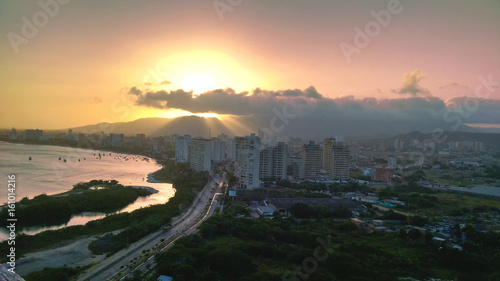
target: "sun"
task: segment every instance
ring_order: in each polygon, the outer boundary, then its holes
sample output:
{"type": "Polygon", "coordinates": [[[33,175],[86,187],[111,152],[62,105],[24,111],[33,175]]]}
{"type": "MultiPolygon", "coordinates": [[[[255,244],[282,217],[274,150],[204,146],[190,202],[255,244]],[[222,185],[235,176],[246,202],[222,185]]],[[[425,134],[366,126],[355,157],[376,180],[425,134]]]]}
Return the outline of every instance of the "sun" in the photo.
{"type": "Polygon", "coordinates": [[[195,116],[207,118],[216,118],[218,119],[222,116],[220,115],[215,113],[209,112],[207,113],[198,113],[192,114],[195,116]]]}
{"type": "Polygon", "coordinates": [[[188,91],[192,90],[195,95],[197,95],[207,91],[212,90],[215,88],[215,80],[213,76],[209,74],[195,74],[187,76],[181,80],[181,86],[184,90],[188,91]]]}

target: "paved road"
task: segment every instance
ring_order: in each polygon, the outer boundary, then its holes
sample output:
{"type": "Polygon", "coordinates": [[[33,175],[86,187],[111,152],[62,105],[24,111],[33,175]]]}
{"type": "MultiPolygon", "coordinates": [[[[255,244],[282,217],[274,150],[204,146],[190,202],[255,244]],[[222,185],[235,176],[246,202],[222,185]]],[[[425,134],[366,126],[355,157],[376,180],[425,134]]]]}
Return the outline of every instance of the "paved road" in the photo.
{"type": "MultiPolygon", "coordinates": [[[[214,193],[211,203],[207,212],[200,220],[183,233],[178,234],[176,238],[160,250],[160,252],[165,250],[173,246],[175,242],[179,239],[184,236],[193,234],[198,231],[197,227],[205,220],[211,216],[215,214],[215,209],[218,207],[222,208],[218,200],[219,196],[223,195],[223,193],[214,193]]],[[[138,266],[131,270],[125,275],[118,280],[124,280],[127,276],[132,274],[134,271],[139,270],[144,273],[150,270],[149,269],[154,267],[155,263],[154,256],[156,255],[151,255],[149,258],[138,266]]]]}
{"type": "MultiPolygon", "coordinates": [[[[177,218],[174,218],[171,228],[166,232],[162,230],[156,232],[132,244],[128,247],[118,252],[90,269],[82,276],[78,279],[79,281],[96,280],[109,280],[124,270],[129,270],[128,266],[131,260],[142,254],[143,250],[150,249],[161,242],[161,238],[167,240],[172,239],[176,240],[187,232],[192,230],[197,225],[199,218],[202,214],[207,204],[211,198],[217,196],[215,192],[219,191],[218,178],[214,178],[206,184],[206,185],[198,195],[192,206],[188,210],[188,211],[177,218]]],[[[208,213],[212,212],[215,207],[209,209],[208,213]]],[[[212,200],[212,207],[216,200],[212,200]]]]}

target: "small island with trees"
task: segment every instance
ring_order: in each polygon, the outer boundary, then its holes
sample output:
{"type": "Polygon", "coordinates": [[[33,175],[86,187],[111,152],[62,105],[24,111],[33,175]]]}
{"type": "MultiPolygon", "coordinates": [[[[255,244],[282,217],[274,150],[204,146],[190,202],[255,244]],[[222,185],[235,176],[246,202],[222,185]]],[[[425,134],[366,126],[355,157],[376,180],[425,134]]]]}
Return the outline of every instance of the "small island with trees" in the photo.
{"type": "MultiPolygon", "coordinates": [[[[38,195],[31,199],[24,197],[16,206],[17,211],[16,214],[21,227],[32,226],[51,225],[65,223],[69,221],[73,215],[79,214],[85,212],[92,212],[111,213],[119,210],[134,202],[140,197],[148,196],[152,194],[151,190],[120,185],[116,180],[92,180],[88,182],[83,182],[75,184],[71,190],[63,193],[50,196],[46,194],[38,195]]],[[[8,215],[7,207],[0,211],[0,217],[5,221],[8,215]]]]}

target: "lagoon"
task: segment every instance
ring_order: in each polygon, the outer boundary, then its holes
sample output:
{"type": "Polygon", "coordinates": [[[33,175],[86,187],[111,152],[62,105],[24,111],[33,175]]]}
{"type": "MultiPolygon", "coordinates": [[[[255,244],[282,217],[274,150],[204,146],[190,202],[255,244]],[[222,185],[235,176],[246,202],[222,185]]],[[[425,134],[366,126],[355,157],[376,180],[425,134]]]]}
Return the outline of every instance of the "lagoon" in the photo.
{"type": "MultiPolygon", "coordinates": [[[[98,179],[109,180],[116,179],[121,185],[143,187],[159,191],[147,197],[141,197],[134,202],[118,212],[129,212],[139,208],[154,204],[163,204],[176,193],[171,184],[156,182],[150,174],[162,168],[155,160],[144,156],[110,152],[106,151],[83,149],[46,145],[35,145],[0,142],[0,174],[5,178],[4,191],[0,191],[0,199],[3,206],[7,201],[7,175],[16,174],[16,201],[20,201],[24,197],[32,198],[37,195],[44,193],[52,195],[68,191],[77,183],[98,179]]],[[[32,227],[16,231],[18,233],[34,234],[49,229],[56,229],[73,225],[82,225],[89,221],[102,218],[106,214],[98,213],[85,213],[73,216],[67,224],[45,227],[32,227]]],[[[3,227],[0,230],[0,241],[7,238],[7,229],[3,227]]]]}

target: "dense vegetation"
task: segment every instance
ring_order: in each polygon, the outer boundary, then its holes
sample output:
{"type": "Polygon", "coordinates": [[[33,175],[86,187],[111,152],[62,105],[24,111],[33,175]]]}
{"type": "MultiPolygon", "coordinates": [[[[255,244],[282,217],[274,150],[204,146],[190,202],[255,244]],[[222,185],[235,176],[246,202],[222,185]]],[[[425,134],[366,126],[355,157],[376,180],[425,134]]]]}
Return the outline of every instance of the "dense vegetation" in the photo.
{"type": "Polygon", "coordinates": [[[231,281],[256,280],[264,281],[279,280],[371,280],[397,280],[397,277],[432,278],[467,280],[500,280],[500,270],[497,263],[500,256],[500,233],[482,233],[469,226],[465,230],[468,241],[463,244],[464,250],[460,251],[435,244],[430,234],[425,235],[416,230],[396,234],[370,233],[360,230],[351,222],[334,222],[328,219],[310,220],[301,220],[300,225],[293,218],[257,219],[235,218],[223,215],[216,215],[202,224],[199,233],[181,239],[168,251],[157,255],[157,274],[172,275],[176,281],[189,280],[231,281]]]}
{"type": "Polygon", "coordinates": [[[202,189],[207,180],[207,174],[204,172],[195,172],[190,169],[188,165],[180,163],[178,164],[171,162],[161,170],[154,174],[155,179],[172,182],[177,190],[175,196],[170,199],[168,203],[138,210],[133,212],[130,216],[131,222],[125,230],[117,234],[108,234],[92,242],[89,247],[92,252],[96,254],[106,253],[111,254],[122,249],[128,245],[157,230],[169,223],[172,218],[191,205],[198,191],[202,189]]]}
{"type": "MultiPolygon", "coordinates": [[[[16,255],[20,256],[26,253],[35,251],[54,246],[82,236],[99,234],[124,229],[124,231],[110,237],[103,236],[106,243],[94,242],[92,250],[99,252],[111,253],[127,246],[127,242],[131,243],[136,241],[148,234],[159,229],[170,222],[171,218],[177,215],[191,204],[197,192],[206,184],[207,178],[207,174],[203,172],[198,173],[193,171],[186,165],[178,165],[172,162],[165,163],[165,168],[159,171],[155,175],[156,179],[173,183],[176,190],[175,195],[165,204],[160,204],[136,210],[130,213],[123,213],[111,215],[99,220],[91,221],[84,225],[66,227],[62,229],[46,231],[35,235],[27,235],[21,234],[16,236],[16,255]]],[[[5,253],[10,246],[5,241],[0,244],[0,250],[5,253]]]]}
{"type": "Polygon", "coordinates": [[[378,194],[381,200],[394,198],[404,202],[407,206],[400,206],[396,208],[406,212],[408,211],[413,212],[424,213],[431,216],[437,215],[460,216],[467,214],[472,215],[484,212],[500,212],[500,204],[498,200],[488,199],[466,195],[441,192],[411,183],[413,184],[389,187],[378,190],[378,194]]]}
{"type": "Polygon", "coordinates": [[[500,179],[500,166],[498,165],[493,165],[491,166],[490,166],[485,169],[486,177],[490,178],[499,179],[500,179]]]}
{"type": "MultiPolygon", "coordinates": [[[[354,192],[358,191],[363,193],[367,193],[373,190],[368,187],[367,185],[354,182],[340,183],[336,183],[330,184],[324,183],[310,182],[306,181],[298,183],[294,183],[290,181],[286,180],[278,181],[277,185],[283,187],[296,190],[303,190],[308,192],[323,191],[328,191],[334,194],[344,192],[354,192]]],[[[315,193],[317,198],[322,194],[315,193]]],[[[325,195],[327,197],[331,196],[325,195]]]]}
{"type": "Polygon", "coordinates": [[[322,205],[311,205],[303,203],[294,203],[290,208],[290,213],[298,218],[327,218],[331,217],[342,218],[347,218],[353,215],[346,207],[342,206],[337,206],[333,211],[329,211],[328,208],[322,205]]]}
{"type": "Polygon", "coordinates": [[[83,268],[80,267],[74,268],[63,266],[65,267],[53,268],[47,267],[40,271],[33,272],[23,277],[27,281],[68,281],[79,274],[79,273],[83,268]]]}
{"type": "MultiPolygon", "coordinates": [[[[80,183],[76,185],[73,190],[78,192],[71,192],[60,195],[48,196],[44,194],[36,196],[32,199],[23,198],[16,207],[16,217],[20,226],[49,225],[68,222],[73,215],[84,212],[100,212],[107,213],[119,210],[134,202],[139,197],[148,196],[152,193],[145,189],[128,187],[124,187],[115,181],[110,181],[94,180],[87,183],[80,183]],[[99,184],[103,187],[99,189],[89,189],[99,184]]],[[[8,211],[5,207],[0,213],[0,219],[6,220],[8,215],[8,211]]]]}

